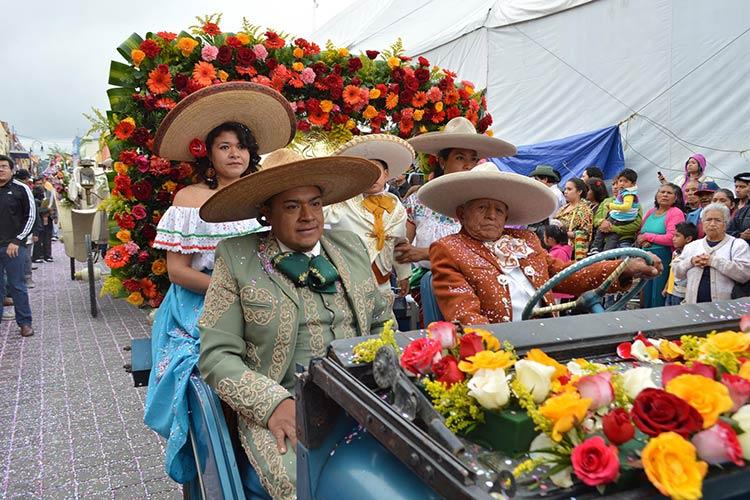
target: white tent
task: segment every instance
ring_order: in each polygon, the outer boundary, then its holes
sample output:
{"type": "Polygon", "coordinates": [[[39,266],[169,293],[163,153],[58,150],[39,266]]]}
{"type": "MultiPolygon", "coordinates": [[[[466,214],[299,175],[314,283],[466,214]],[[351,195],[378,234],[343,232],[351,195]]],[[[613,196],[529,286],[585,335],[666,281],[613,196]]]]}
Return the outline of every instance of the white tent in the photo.
{"type": "Polygon", "coordinates": [[[650,196],[657,184],[656,171],[671,179],[681,172],[686,159],[693,151],[703,153],[708,159],[707,173],[723,187],[732,187],[731,176],[750,167],[750,99],[750,2],[741,0],[389,0],[360,0],[317,31],[313,38],[321,42],[329,39],[354,51],[387,48],[400,36],[409,55],[425,55],[433,64],[456,71],[460,77],[487,89],[488,104],[494,119],[493,133],[518,145],[556,139],[620,123],[626,164],[640,173],[639,186],[650,196]]]}

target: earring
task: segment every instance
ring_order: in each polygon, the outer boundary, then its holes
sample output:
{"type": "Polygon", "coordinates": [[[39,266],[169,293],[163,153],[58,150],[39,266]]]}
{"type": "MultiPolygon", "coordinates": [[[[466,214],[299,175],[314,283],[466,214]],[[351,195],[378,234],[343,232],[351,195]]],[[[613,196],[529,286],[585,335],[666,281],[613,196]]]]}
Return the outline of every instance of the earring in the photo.
{"type": "Polygon", "coordinates": [[[214,168],[212,167],[208,167],[205,173],[206,181],[211,182],[214,180],[216,173],[214,168]]]}

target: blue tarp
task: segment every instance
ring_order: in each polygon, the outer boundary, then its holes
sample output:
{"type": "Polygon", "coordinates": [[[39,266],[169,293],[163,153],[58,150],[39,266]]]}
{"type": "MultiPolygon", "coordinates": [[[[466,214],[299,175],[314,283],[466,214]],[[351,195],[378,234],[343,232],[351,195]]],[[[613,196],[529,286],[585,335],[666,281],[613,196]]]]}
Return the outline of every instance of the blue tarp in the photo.
{"type": "Polygon", "coordinates": [[[606,179],[612,179],[624,166],[624,159],[621,140],[618,126],[612,126],[603,129],[546,142],[535,144],[518,146],[518,152],[516,156],[490,159],[502,170],[527,175],[539,164],[545,164],[553,166],[562,176],[561,185],[568,179],[574,177],[580,177],[586,167],[596,166],[603,170],[606,179]]]}

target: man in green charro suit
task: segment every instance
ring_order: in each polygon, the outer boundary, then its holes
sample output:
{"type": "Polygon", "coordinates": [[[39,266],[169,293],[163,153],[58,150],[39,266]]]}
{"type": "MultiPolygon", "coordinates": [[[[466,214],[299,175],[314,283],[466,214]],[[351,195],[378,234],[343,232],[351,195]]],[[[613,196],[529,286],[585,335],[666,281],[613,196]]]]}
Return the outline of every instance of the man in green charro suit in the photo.
{"type": "Polygon", "coordinates": [[[214,270],[199,325],[201,333],[200,372],[217,394],[237,412],[240,438],[253,469],[245,482],[259,497],[296,498],[296,447],[294,389],[296,364],[307,366],[311,358],[323,355],[328,344],[335,339],[381,333],[384,322],[393,317],[374,280],[367,252],[359,237],[349,232],[323,230],[323,206],[342,201],[362,192],[378,178],[379,169],[366,159],[340,156],[305,160],[294,151],[283,149],[270,154],[259,171],[243,178],[218,192],[203,205],[199,215],[208,222],[221,222],[258,217],[271,231],[223,240],[217,248],[214,270]]]}

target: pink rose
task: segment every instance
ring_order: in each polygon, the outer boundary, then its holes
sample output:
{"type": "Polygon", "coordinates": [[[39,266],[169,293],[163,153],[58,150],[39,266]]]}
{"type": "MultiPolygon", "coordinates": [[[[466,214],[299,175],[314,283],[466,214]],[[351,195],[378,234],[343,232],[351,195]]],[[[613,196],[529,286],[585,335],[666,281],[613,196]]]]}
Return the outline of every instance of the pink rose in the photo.
{"type": "Polygon", "coordinates": [[[150,166],[149,158],[143,155],[139,155],[136,159],[136,165],[139,172],[144,173],[148,172],[150,166]]]}
{"type": "Polygon", "coordinates": [[[210,45],[205,45],[201,51],[201,56],[204,61],[209,62],[214,61],[217,57],[219,50],[217,47],[210,45]]]}
{"type": "Polygon", "coordinates": [[[443,349],[452,349],[456,344],[456,328],[454,324],[446,321],[431,322],[427,327],[428,336],[439,341],[443,349]]]}
{"type": "Polygon", "coordinates": [[[720,420],[715,425],[694,435],[692,441],[700,458],[710,464],[715,465],[731,462],[739,466],[743,466],[744,462],[742,458],[742,449],[735,432],[730,425],[720,420]]]}
{"type": "Polygon", "coordinates": [[[714,380],[715,378],[716,372],[714,367],[699,362],[695,362],[689,367],[681,364],[673,363],[667,364],[663,367],[662,376],[662,386],[665,388],[669,381],[678,376],[685,374],[701,375],[714,380]]]}
{"type": "Polygon", "coordinates": [[[726,373],[723,373],[721,381],[729,390],[729,394],[734,404],[731,412],[735,412],[750,399],[750,381],[739,376],[726,373]]]}
{"type": "Polygon", "coordinates": [[[258,44],[253,47],[253,51],[257,59],[262,60],[260,61],[265,61],[266,57],[267,57],[268,53],[265,47],[261,44],[258,44]]]}
{"type": "Polygon", "coordinates": [[[617,447],[611,445],[607,445],[601,436],[594,436],[584,441],[573,449],[571,456],[571,460],[574,472],[579,479],[584,483],[590,486],[595,486],[604,485],[615,481],[619,474],[620,464],[617,447]]]}
{"type": "Polygon", "coordinates": [[[746,314],[746,315],[741,316],[739,325],[741,331],[747,333],[750,329],[750,315],[746,314]]]}
{"type": "Polygon", "coordinates": [[[440,360],[442,356],[442,348],[440,342],[434,339],[428,338],[420,338],[413,341],[405,348],[400,361],[401,366],[409,372],[413,374],[429,374],[432,370],[432,365],[440,360]]]}
{"type": "Polygon", "coordinates": [[[576,384],[580,393],[582,398],[587,398],[591,399],[591,409],[597,409],[608,405],[614,400],[614,392],[611,383],[611,372],[602,372],[595,375],[582,376],[576,384]]]}
{"type": "Polygon", "coordinates": [[[300,75],[300,78],[304,84],[309,84],[313,83],[316,77],[316,75],[313,69],[308,67],[303,69],[300,75]]]}
{"type": "Polygon", "coordinates": [[[141,204],[137,204],[131,209],[131,213],[134,218],[138,220],[141,220],[145,218],[147,214],[145,207],[141,204]]]}

